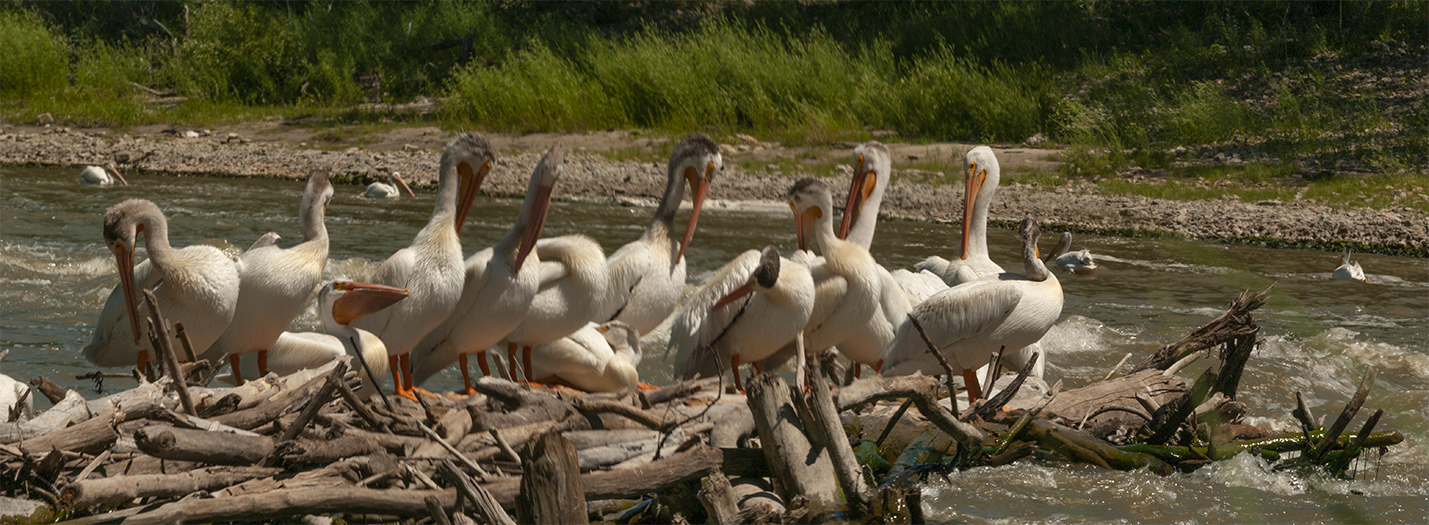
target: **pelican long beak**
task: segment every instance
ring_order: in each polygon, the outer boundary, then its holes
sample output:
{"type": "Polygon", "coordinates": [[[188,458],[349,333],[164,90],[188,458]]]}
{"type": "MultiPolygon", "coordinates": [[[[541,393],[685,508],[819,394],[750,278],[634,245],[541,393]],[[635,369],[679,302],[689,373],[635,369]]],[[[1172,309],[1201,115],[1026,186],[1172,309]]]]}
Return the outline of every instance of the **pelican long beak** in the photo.
{"type": "Polygon", "coordinates": [[[515,267],[518,272],[522,268],[525,258],[530,254],[541,235],[544,224],[546,220],[553,191],[553,185],[548,185],[543,183],[537,187],[537,198],[534,204],[531,217],[534,223],[527,226],[523,233],[515,263],[515,267]]]}
{"type": "Polygon", "coordinates": [[[729,294],[717,301],[711,310],[716,310],[749,294],[753,291],[755,285],[753,281],[744,283],[744,285],[736,289],[729,294]]]}
{"type": "Polygon", "coordinates": [[[400,184],[403,189],[405,189],[410,196],[415,197],[415,193],[413,191],[405,181],[404,179],[399,176],[392,177],[400,184]]]}
{"type": "Polygon", "coordinates": [[[877,181],[871,170],[866,170],[864,158],[860,155],[849,192],[839,234],[839,239],[846,239],[849,231],[856,221],[865,201],[869,198],[877,181]]]}
{"type": "Polygon", "coordinates": [[[120,243],[113,248],[116,258],[116,263],[121,281],[121,286],[133,331],[134,343],[139,343],[141,331],[138,315],[137,298],[134,281],[133,268],[133,247],[120,243]]]}
{"type": "Polygon", "coordinates": [[[809,239],[812,238],[815,221],[822,217],[822,212],[819,206],[811,206],[800,213],[791,201],[789,206],[795,210],[796,229],[798,249],[802,251],[809,251],[809,239]]]}
{"type": "Polygon", "coordinates": [[[408,296],[408,290],[382,285],[357,282],[349,282],[341,287],[345,293],[333,302],[332,312],[333,320],[340,324],[345,325],[361,318],[379,311],[399,301],[408,296]]]}
{"type": "Polygon", "coordinates": [[[460,234],[466,218],[481,184],[491,168],[490,162],[483,164],[479,170],[474,170],[468,162],[460,162],[457,167],[460,177],[458,211],[455,224],[456,233],[460,234]]]}
{"type": "Polygon", "coordinates": [[[968,168],[965,193],[965,207],[963,221],[961,247],[961,260],[967,260],[969,255],[968,250],[971,220],[977,197],[986,178],[986,171],[978,172],[975,164],[968,168]]]}
{"type": "Polygon", "coordinates": [[[687,169],[685,175],[692,193],[692,212],[679,250],[677,254],[676,263],[682,260],[684,252],[691,241],[696,228],[698,217],[702,207],[714,167],[713,163],[707,163],[705,177],[699,177],[692,167],[687,169]]]}
{"type": "Polygon", "coordinates": [[[104,169],[117,178],[126,186],[129,186],[129,184],[125,178],[120,174],[116,168],[110,165],[105,165],[104,169]]]}

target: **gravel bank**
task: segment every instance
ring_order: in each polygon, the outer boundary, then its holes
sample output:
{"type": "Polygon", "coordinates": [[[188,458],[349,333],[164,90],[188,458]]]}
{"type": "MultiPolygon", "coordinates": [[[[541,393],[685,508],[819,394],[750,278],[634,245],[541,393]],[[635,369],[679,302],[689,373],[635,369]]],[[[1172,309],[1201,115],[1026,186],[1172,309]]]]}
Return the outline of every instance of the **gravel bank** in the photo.
{"type": "MultiPolygon", "coordinates": [[[[1337,210],[1311,203],[1272,201],[1249,203],[1235,199],[1178,201],[1099,195],[1091,182],[1053,188],[1011,183],[999,189],[990,219],[1011,224],[1030,212],[1052,228],[1068,228],[1085,232],[1127,235],[1169,235],[1197,239],[1278,244],[1332,250],[1346,242],[1362,251],[1419,256],[1429,255],[1429,216],[1410,208],[1337,210]]],[[[122,171],[138,170],[179,175],[298,177],[313,169],[328,169],[342,180],[363,183],[385,171],[396,170],[416,187],[434,184],[440,148],[449,134],[433,128],[407,128],[387,133],[386,140],[363,148],[320,150],[306,147],[305,135],[289,133],[230,133],[226,130],[188,138],[163,126],[135,129],[119,135],[101,130],[0,126],[0,164],[62,166],[118,162],[122,171]]],[[[578,150],[649,144],[649,140],[619,131],[581,135],[491,136],[501,155],[482,189],[498,195],[524,192],[526,177],[546,145],[558,141],[577,151],[568,154],[566,174],[558,190],[565,198],[652,203],[664,187],[664,162],[616,160],[578,150]]],[[[784,174],[772,169],[747,169],[730,160],[734,153],[727,155],[724,172],[710,190],[711,207],[777,202],[799,174],[784,174]]],[[[893,185],[884,198],[883,211],[887,216],[919,220],[960,221],[962,184],[934,185],[906,182],[893,185]]],[[[1024,150],[998,150],[999,157],[1026,154],[1024,150]]]]}

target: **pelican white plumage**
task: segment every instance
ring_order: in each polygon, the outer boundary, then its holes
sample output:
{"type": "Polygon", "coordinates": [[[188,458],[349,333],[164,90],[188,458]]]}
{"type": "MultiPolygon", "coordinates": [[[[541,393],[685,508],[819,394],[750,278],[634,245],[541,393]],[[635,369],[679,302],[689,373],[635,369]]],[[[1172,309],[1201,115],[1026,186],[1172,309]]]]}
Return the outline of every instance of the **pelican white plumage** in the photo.
{"type": "MultiPolygon", "coordinates": [[[[796,343],[796,352],[802,356],[802,332],[814,308],[815,284],[807,267],[780,256],[773,246],[746,251],[722,267],[678,308],[672,326],[668,349],[677,350],[676,375],[686,379],[699,375],[707,377],[722,373],[727,362],[738,387],[743,390],[738,368],[741,362],[758,363],[791,342],[796,343]]],[[[796,373],[803,377],[801,366],[796,373]]]]}
{"type": "Polygon", "coordinates": [[[277,245],[275,239],[266,234],[251,248],[239,257],[242,267],[238,300],[232,321],[216,342],[218,355],[228,354],[237,384],[244,381],[244,368],[239,365],[240,355],[257,351],[256,374],[247,377],[260,377],[269,371],[269,349],[302,310],[314,288],[320,284],[328,256],[328,236],[324,221],[324,213],[335,192],[325,171],[315,171],[309,174],[299,212],[304,241],[290,246],[277,245]]]}
{"type": "MultiPolygon", "coordinates": [[[[790,206],[794,209],[799,250],[808,251],[814,236],[822,250],[822,260],[809,267],[816,289],[814,309],[804,330],[805,349],[814,354],[837,345],[842,353],[856,363],[875,365],[885,342],[892,340],[895,327],[880,313],[883,280],[878,266],[866,249],[852,242],[840,240],[834,230],[832,215],[832,197],[827,186],[816,179],[803,179],[796,182],[787,194],[790,206]]],[[[907,309],[905,298],[901,308],[907,309]]]]}
{"type": "Polygon", "coordinates": [[[553,342],[533,347],[531,376],[541,383],[551,384],[563,382],[587,392],[614,392],[640,388],[639,376],[636,368],[641,360],[640,334],[622,321],[611,321],[603,324],[590,323],[570,335],[553,342]]]}
{"type": "Polygon", "coordinates": [[[440,163],[437,196],[431,218],[409,247],[401,249],[382,263],[368,281],[409,290],[409,298],[394,306],[355,321],[357,327],[370,331],[382,339],[390,357],[389,362],[397,394],[415,399],[409,352],[432,330],[438,327],[451,315],[460,299],[465,275],[459,234],[473,200],[495,159],[492,148],[485,139],[473,132],[456,136],[445,148],[440,163]]]}
{"type": "Polygon", "coordinates": [[[366,189],[365,196],[369,198],[395,198],[401,196],[401,190],[405,189],[410,196],[415,197],[415,194],[402,178],[398,172],[393,171],[388,174],[386,183],[380,182],[372,182],[366,189]]]}
{"type": "Polygon", "coordinates": [[[468,367],[468,356],[475,353],[484,375],[489,375],[484,352],[516,328],[527,315],[540,285],[541,257],[533,251],[543,228],[554,186],[563,171],[563,151],[555,145],[541,159],[531,175],[521,212],[508,234],[494,246],[481,250],[466,259],[461,298],[451,316],[440,326],[427,335],[412,352],[414,384],[420,384],[439,371],[454,363],[460,364],[467,394],[474,394],[468,367]]]}
{"type": "Polygon", "coordinates": [[[1060,284],[1038,257],[1036,242],[1040,233],[1033,219],[1026,218],[1018,230],[1023,242],[1024,275],[1005,273],[949,288],[914,307],[909,320],[900,326],[894,340],[885,350],[882,372],[887,375],[904,375],[919,371],[932,375],[944,373],[916,328],[921,325],[931,342],[945,357],[956,371],[961,370],[971,401],[981,396],[979,383],[973,370],[983,366],[1001,347],[1013,351],[1035,343],[1054,325],[1062,310],[1063,296],[1060,284]]]}
{"type": "MultiPolygon", "coordinates": [[[[854,173],[840,230],[840,237],[869,251],[874,236],[881,199],[891,179],[891,158],[886,146],[876,141],[870,141],[855,148],[853,152],[854,173]]],[[[853,361],[853,375],[858,376],[862,364],[875,365],[882,350],[892,338],[895,329],[903,320],[911,307],[910,298],[892,273],[874,261],[872,270],[877,276],[876,283],[878,302],[875,314],[849,338],[838,344],[838,350],[853,361]]]]}
{"type": "Polygon", "coordinates": [[[943,278],[946,283],[952,286],[1005,272],[1002,268],[991,261],[988,255],[986,236],[987,215],[1000,178],[1000,167],[992,150],[986,146],[977,146],[965,156],[965,203],[960,258],[950,261],[934,255],[915,265],[918,270],[927,270],[943,278]]]}
{"type": "Polygon", "coordinates": [[[81,173],[81,183],[105,186],[110,186],[117,182],[127,186],[129,185],[122,175],[118,171],[116,166],[112,161],[102,166],[87,166],[81,173]]]}
{"type": "MultiPolygon", "coordinates": [[[[389,358],[382,340],[370,332],[352,327],[349,323],[383,309],[407,297],[407,290],[361,282],[338,280],[327,284],[320,289],[317,302],[325,333],[305,332],[282,332],[276,341],[269,347],[268,370],[281,376],[307,369],[318,368],[345,355],[350,355],[363,361],[362,367],[372,372],[373,376],[370,380],[364,370],[357,371],[363,385],[356,391],[362,399],[376,392],[389,358]]],[[[245,374],[257,374],[258,368],[254,360],[243,360],[241,367],[245,374]]],[[[235,372],[234,379],[241,381],[239,374],[235,372]]]]}
{"type": "Polygon", "coordinates": [[[556,341],[577,331],[602,311],[610,278],[603,249],[595,240],[582,235],[571,235],[537,241],[535,248],[540,270],[538,290],[525,317],[504,339],[507,344],[511,377],[515,378],[516,352],[520,347],[522,368],[528,379],[532,378],[531,347],[556,341]]]}
{"type": "MultiPolygon", "coordinates": [[[[110,294],[101,312],[91,342],[82,350],[87,359],[100,366],[126,366],[134,364],[145,370],[150,354],[147,323],[140,323],[140,290],[152,290],[161,311],[169,322],[183,324],[192,346],[197,349],[209,349],[231,322],[239,294],[241,263],[212,246],[194,245],[179,249],[172,248],[169,242],[167,221],[155,203],[142,199],[129,199],[110,208],[105,214],[103,233],[107,248],[115,255],[120,282],[110,294]],[[133,260],[137,237],[143,232],[148,259],[135,266],[133,260]]],[[[206,353],[203,357],[217,358],[206,353]]]]}
{"type": "Polygon", "coordinates": [[[1085,249],[1074,251],[1070,250],[1072,236],[1071,232],[1063,232],[1058,242],[1049,253],[1043,262],[1050,262],[1073,274],[1085,276],[1094,274],[1098,268],[1089,250],[1085,249]]]}
{"type": "MultiPolygon", "coordinates": [[[[24,421],[33,417],[33,393],[30,385],[20,382],[5,374],[0,374],[0,420],[8,422],[12,412],[17,412],[18,418],[14,421],[24,421]],[[16,405],[20,405],[19,411],[15,410],[16,405]]],[[[0,351],[0,359],[4,358],[8,351],[0,351]]]]}
{"type": "Polygon", "coordinates": [[[1342,256],[1340,265],[1332,272],[1332,278],[1337,279],[1358,281],[1367,283],[1367,279],[1359,263],[1350,261],[1350,256],[1351,252],[1350,248],[1346,248],[1342,256]]]}
{"type": "Polygon", "coordinates": [[[597,322],[620,320],[643,336],[653,330],[672,313],[680,302],[686,279],[686,265],[683,254],[692,238],[707,189],[716,174],[722,167],[722,157],[717,144],[705,134],[691,134],[683,139],[673,150],[668,166],[668,179],[666,189],[653,218],[640,238],[616,250],[607,260],[610,278],[603,310],[593,319],[597,322]],[[675,216],[688,183],[693,208],[682,239],[673,236],[675,216]]]}

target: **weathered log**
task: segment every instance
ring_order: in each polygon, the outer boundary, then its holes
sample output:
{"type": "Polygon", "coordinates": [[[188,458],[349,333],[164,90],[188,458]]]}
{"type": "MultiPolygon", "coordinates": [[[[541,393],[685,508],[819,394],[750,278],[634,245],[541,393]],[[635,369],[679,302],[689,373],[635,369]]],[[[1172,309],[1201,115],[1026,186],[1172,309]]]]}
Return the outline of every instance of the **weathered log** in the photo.
{"type": "Polygon", "coordinates": [[[813,447],[807,438],[787,385],[781,377],[772,373],[761,373],[752,378],[747,389],[747,402],[754,417],[764,454],[782,489],[781,495],[786,502],[798,497],[807,498],[817,509],[816,513],[837,507],[837,483],[831,474],[834,468],[827,449],[813,447]]]}
{"type": "Polygon", "coordinates": [[[1108,413],[1088,418],[1086,417],[1104,406],[1139,406],[1138,394],[1146,394],[1151,400],[1159,405],[1167,403],[1187,392],[1187,385],[1176,376],[1166,377],[1156,370],[1143,370],[1070,390],[1062,391],[1044,410],[1052,417],[1059,417],[1072,422],[1086,420],[1086,425],[1095,425],[1120,416],[1108,413]]]}
{"type": "MultiPolygon", "coordinates": [[[[724,455],[721,450],[704,445],[695,445],[680,453],[633,468],[585,473],[581,476],[586,500],[639,498],[651,492],[659,492],[675,485],[698,479],[721,468],[724,455]]],[[[482,485],[503,505],[514,505],[519,489],[519,480],[507,478],[482,485]]]]}
{"type": "MultiPolygon", "coordinates": [[[[302,410],[296,419],[284,431],[275,443],[275,446],[287,443],[296,438],[331,397],[336,395],[336,384],[343,381],[343,376],[348,369],[345,357],[333,369],[327,376],[324,383],[315,396],[302,410]]],[[[270,449],[270,454],[262,460],[263,466],[273,466],[278,459],[270,449]]]]}
{"type": "MultiPolygon", "coordinates": [[[[450,443],[457,443],[468,434],[472,426],[472,420],[470,412],[466,410],[450,410],[440,418],[434,431],[450,443]]],[[[433,440],[417,448],[412,455],[418,457],[439,457],[445,453],[445,448],[433,440]]]]}
{"type": "MultiPolygon", "coordinates": [[[[811,369],[806,375],[811,383],[811,392],[806,396],[813,420],[808,428],[823,441],[829,452],[837,478],[850,507],[856,514],[860,514],[866,510],[873,497],[873,491],[864,480],[862,469],[859,465],[830,393],[830,387],[823,374],[816,370],[811,369]]],[[[826,352],[826,356],[832,357],[833,352],[826,352]]],[[[795,391],[791,395],[798,395],[798,386],[795,391]]]]}
{"type": "Polygon", "coordinates": [[[326,376],[314,376],[301,386],[284,390],[265,400],[257,406],[212,418],[213,421],[241,429],[250,430],[269,423],[286,413],[295,407],[304,406],[308,399],[326,384],[326,376]]]}
{"type": "Polygon", "coordinates": [[[353,435],[345,435],[337,438],[324,440],[300,439],[280,445],[271,453],[285,464],[326,465],[346,458],[376,454],[383,454],[389,451],[378,441],[367,436],[353,435]]]}
{"type": "Polygon", "coordinates": [[[36,391],[46,396],[52,404],[57,404],[63,400],[69,390],[58,385],[44,376],[36,376],[31,379],[30,383],[36,391]]]}
{"type": "Polygon", "coordinates": [[[732,487],[727,477],[719,472],[714,472],[704,478],[701,482],[701,486],[698,495],[707,515],[706,523],[712,525],[735,525],[742,522],[738,502],[735,498],[732,487]]]}
{"type": "Polygon", "coordinates": [[[1322,460],[1330,448],[1331,444],[1335,442],[1357,413],[1366,399],[1373,385],[1374,380],[1377,375],[1377,370],[1373,367],[1369,367],[1366,372],[1355,393],[1324,436],[1308,453],[1308,457],[1316,461],[1322,460]]]}
{"type": "Polygon", "coordinates": [[[92,454],[98,454],[107,448],[120,437],[114,426],[118,423],[150,415],[164,409],[162,406],[148,399],[140,399],[133,403],[126,403],[108,416],[98,416],[66,428],[45,434],[34,439],[25,441],[19,448],[29,453],[40,453],[53,450],[59,450],[92,454]]]}
{"type": "Polygon", "coordinates": [[[603,413],[617,414],[653,430],[667,430],[674,422],[667,423],[659,418],[635,407],[614,401],[606,400],[588,400],[581,396],[572,400],[571,404],[575,409],[588,417],[603,413]]]}
{"type": "Polygon", "coordinates": [[[528,444],[522,462],[523,475],[521,479],[516,507],[518,520],[523,523],[550,523],[569,524],[588,523],[586,517],[584,491],[577,461],[575,445],[557,433],[549,432],[539,436],[528,444]]]}
{"type": "Polygon", "coordinates": [[[729,477],[733,478],[737,477],[766,478],[773,476],[773,471],[769,466],[762,450],[753,448],[720,448],[722,456],[720,468],[723,473],[729,477]]]}
{"type": "Polygon", "coordinates": [[[135,432],[134,437],[137,446],[147,454],[163,459],[200,462],[213,464],[245,466],[257,464],[273,451],[275,443],[272,438],[265,436],[243,436],[227,433],[201,431],[159,426],[150,426],[135,432]]]}
{"type": "Polygon", "coordinates": [[[49,409],[26,421],[0,423],[0,443],[9,444],[17,441],[31,439],[37,436],[65,428],[73,423],[81,422],[90,418],[90,412],[83,396],[72,390],[67,390],[59,402],[49,409]]]}
{"type": "Polygon", "coordinates": [[[434,525],[451,525],[451,522],[447,515],[446,511],[442,509],[440,500],[434,496],[426,496],[424,499],[427,509],[433,520],[434,525]]]}
{"type": "Polygon", "coordinates": [[[210,491],[253,479],[277,475],[283,470],[275,468],[245,467],[226,467],[212,467],[166,475],[147,475],[123,476],[73,482],[62,487],[60,502],[62,507],[73,509],[91,509],[110,506],[137,499],[153,497],[160,498],[180,497],[198,491],[210,491]]]}
{"type": "Polygon", "coordinates": [[[1044,449],[1059,451],[1070,459],[1116,470],[1133,470],[1149,466],[1152,472],[1165,475],[1172,472],[1171,467],[1159,459],[1146,454],[1122,451],[1099,439],[1086,433],[1065,427],[1047,420],[1037,419],[1029,423],[1024,433],[1039,443],[1044,449]]]}
{"type": "Polygon", "coordinates": [[[1190,354],[1216,346],[1237,337],[1245,337],[1259,330],[1250,319],[1250,312],[1264,305],[1274,284],[1259,292],[1242,292],[1223,314],[1207,323],[1176,343],[1164,346],[1133,369],[1132,373],[1150,369],[1163,370],[1190,354]]]}
{"type": "Polygon", "coordinates": [[[128,525],[164,525],[178,523],[195,523],[229,521],[244,521],[249,522],[314,514],[332,513],[367,514],[416,518],[429,515],[424,498],[434,496],[440,500],[443,508],[453,508],[456,497],[455,490],[436,491],[418,490],[381,490],[340,486],[329,486],[274,491],[260,494],[208,499],[189,498],[165,505],[152,511],[131,516],[122,522],[128,525]]]}
{"type": "Polygon", "coordinates": [[[985,435],[981,430],[964,422],[959,421],[939,405],[933,393],[938,383],[934,378],[916,373],[912,375],[894,377],[880,376],[856,380],[853,384],[839,390],[836,402],[840,410],[846,410],[883,399],[911,398],[921,414],[941,430],[947,433],[964,446],[974,446],[983,440],[985,435]]]}
{"type": "Polygon", "coordinates": [[[449,483],[455,487],[460,500],[464,500],[473,506],[486,523],[498,525],[515,525],[515,523],[501,506],[498,499],[488,492],[485,487],[476,484],[450,460],[443,460],[438,466],[438,470],[449,483]]]}

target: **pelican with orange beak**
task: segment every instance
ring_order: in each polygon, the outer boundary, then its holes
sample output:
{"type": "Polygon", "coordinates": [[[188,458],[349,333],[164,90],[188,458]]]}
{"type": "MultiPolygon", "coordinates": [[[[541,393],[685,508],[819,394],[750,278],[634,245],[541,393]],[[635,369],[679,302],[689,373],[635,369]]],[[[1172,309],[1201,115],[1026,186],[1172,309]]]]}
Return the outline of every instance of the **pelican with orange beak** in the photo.
{"type": "Polygon", "coordinates": [[[668,166],[668,180],[664,195],[651,221],[640,238],[622,247],[610,255],[607,261],[610,277],[604,309],[592,320],[597,323],[621,321],[641,335],[651,332],[675,310],[681,298],[686,279],[686,264],[683,255],[693,236],[706,193],[713,178],[722,168],[722,158],[718,145],[705,134],[690,134],[673,149],[668,166]],[[682,241],[673,236],[675,217],[687,186],[691,195],[692,209],[682,241]]]}
{"type": "Polygon", "coordinates": [[[484,353],[508,334],[527,316],[540,283],[542,261],[534,250],[547,216],[554,186],[563,171],[563,152],[560,146],[554,146],[545,154],[532,173],[520,215],[508,234],[497,244],[474,254],[466,260],[464,282],[456,309],[446,322],[432,332],[412,351],[414,383],[418,384],[454,363],[460,363],[467,394],[475,394],[468,367],[468,355],[475,354],[484,376],[490,374],[484,353]]]}
{"type": "Polygon", "coordinates": [[[140,290],[152,290],[161,312],[170,323],[183,323],[192,346],[198,349],[208,349],[225,330],[234,315],[240,287],[240,264],[213,246],[195,245],[175,250],[169,243],[167,220],[157,206],[148,200],[130,199],[110,208],[105,214],[103,234],[106,245],[115,256],[121,283],[111,292],[102,311],[91,342],[83,349],[85,357],[99,366],[126,366],[133,364],[144,370],[151,355],[147,324],[140,321],[140,290]],[[142,232],[149,259],[135,266],[134,255],[137,238],[142,232]]]}
{"type": "Polygon", "coordinates": [[[116,182],[121,183],[125,186],[129,185],[122,175],[118,171],[116,166],[112,161],[102,166],[88,166],[81,173],[81,183],[105,186],[109,186],[115,184],[116,182]]]}
{"type": "Polygon", "coordinates": [[[491,169],[495,159],[493,149],[485,139],[474,133],[466,133],[455,138],[446,146],[440,162],[437,197],[431,218],[409,247],[400,250],[383,262],[369,280],[374,283],[410,290],[410,296],[399,304],[355,321],[357,327],[370,331],[382,339],[390,356],[389,363],[397,394],[416,399],[409,354],[427,334],[441,325],[454,311],[461,297],[465,273],[459,234],[480,185],[491,169]]]}
{"type": "Polygon", "coordinates": [[[986,232],[988,212],[1000,178],[1000,168],[996,157],[990,147],[980,146],[970,151],[965,158],[965,203],[960,256],[957,260],[949,261],[937,256],[932,256],[914,266],[919,270],[928,270],[941,277],[951,286],[1002,273],[1003,269],[989,258],[986,239],[986,232]]]}

